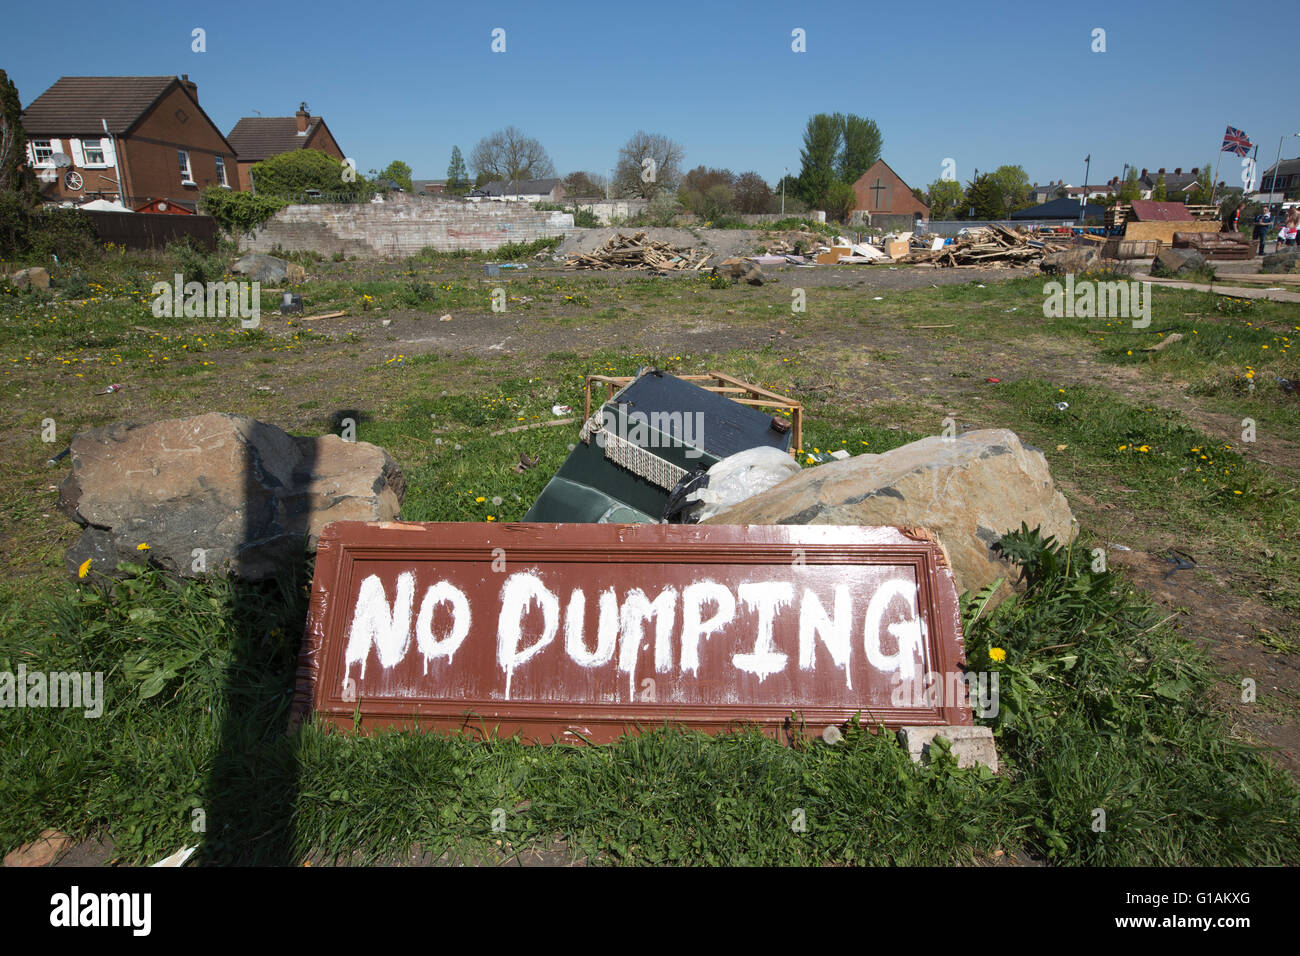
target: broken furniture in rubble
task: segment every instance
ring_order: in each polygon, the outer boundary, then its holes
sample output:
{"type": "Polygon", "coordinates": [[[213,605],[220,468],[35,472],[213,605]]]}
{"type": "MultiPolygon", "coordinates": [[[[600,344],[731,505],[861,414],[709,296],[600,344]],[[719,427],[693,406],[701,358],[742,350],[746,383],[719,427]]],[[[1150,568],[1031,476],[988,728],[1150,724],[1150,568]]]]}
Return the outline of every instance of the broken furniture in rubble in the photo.
{"type": "Polygon", "coordinates": [[[591,376],[587,379],[584,419],[579,442],[523,518],[524,522],[657,523],[668,517],[670,501],[679,507],[697,477],[724,458],[764,445],[786,452],[801,441],[802,408],[799,402],[720,373],[679,377],[650,368],[633,377],[591,376]],[[592,414],[592,386],[604,384],[608,399],[592,414]],[[787,412],[791,419],[762,413],[761,407],[787,412]]]}

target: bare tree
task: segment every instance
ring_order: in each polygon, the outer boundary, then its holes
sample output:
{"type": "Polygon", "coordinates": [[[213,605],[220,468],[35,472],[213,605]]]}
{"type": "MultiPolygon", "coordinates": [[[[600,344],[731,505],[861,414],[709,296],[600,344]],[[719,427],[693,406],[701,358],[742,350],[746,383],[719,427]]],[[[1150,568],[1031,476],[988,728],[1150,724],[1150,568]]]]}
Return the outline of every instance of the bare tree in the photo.
{"type": "Polygon", "coordinates": [[[685,153],[680,145],[663,135],[637,131],[620,150],[619,157],[614,174],[615,191],[619,195],[651,199],[662,191],[675,192],[681,176],[681,163],[685,153]]]}
{"type": "Polygon", "coordinates": [[[575,171],[566,176],[562,182],[566,196],[572,198],[579,198],[606,197],[606,181],[604,177],[597,173],[585,171],[575,171]]]}
{"type": "Polygon", "coordinates": [[[756,172],[750,171],[741,174],[736,178],[734,186],[735,199],[734,203],[737,210],[742,213],[755,214],[772,212],[773,192],[762,177],[756,172]]]}
{"type": "Polygon", "coordinates": [[[554,165],[539,140],[527,136],[518,128],[511,126],[481,139],[471,153],[470,166],[478,176],[509,183],[524,180],[550,177],[554,175],[554,165]]]}

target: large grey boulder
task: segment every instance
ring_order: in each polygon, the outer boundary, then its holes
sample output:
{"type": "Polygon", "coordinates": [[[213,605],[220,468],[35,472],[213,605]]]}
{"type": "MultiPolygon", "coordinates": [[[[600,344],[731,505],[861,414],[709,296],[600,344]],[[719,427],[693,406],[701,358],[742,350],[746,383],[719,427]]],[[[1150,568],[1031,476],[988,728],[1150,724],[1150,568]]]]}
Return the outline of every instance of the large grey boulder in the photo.
{"type": "Polygon", "coordinates": [[[245,276],[251,281],[266,283],[279,283],[283,282],[296,283],[305,281],[305,270],[301,266],[273,256],[259,253],[250,253],[237,260],[231,267],[232,274],[245,276]]]}
{"type": "Polygon", "coordinates": [[[1040,264],[1040,270],[1045,273],[1052,274],[1082,274],[1097,265],[1100,259],[1100,255],[1097,249],[1092,247],[1079,247],[1045,255],[1040,264]]]}
{"type": "Polygon", "coordinates": [[[398,517],[406,485],[399,468],[383,449],[364,442],[346,442],[338,436],[293,437],[276,427],[246,417],[213,413],[145,425],[115,424],[78,435],[71,443],[72,472],[60,486],[59,508],[85,529],[66,555],[67,568],[74,573],[89,558],[95,572],[111,573],[121,560],[153,563],[181,576],[192,576],[225,568],[245,579],[262,580],[294,566],[313,550],[322,526],[334,520],[392,520],[398,517]]]}
{"type": "Polygon", "coordinates": [[[1265,273],[1293,273],[1300,270],[1300,252],[1294,249],[1283,249],[1264,256],[1262,260],[1261,271],[1265,273]]]}
{"type": "MultiPolygon", "coordinates": [[[[862,455],[813,467],[703,522],[709,524],[817,524],[887,526],[926,529],[939,539],[960,590],[977,591],[1001,577],[1012,578],[1007,564],[992,547],[1002,535],[1026,523],[1063,543],[1074,537],[1075,521],[1064,497],[1055,487],[1042,452],[1023,446],[1016,434],[1003,428],[968,432],[955,437],[928,437],[881,454],[862,455]]],[[[1008,584],[1000,593],[1010,593],[1008,584]]]]}
{"type": "Polygon", "coordinates": [[[1156,256],[1151,269],[1151,275],[1159,277],[1183,275],[1192,272],[1199,272],[1208,268],[1208,262],[1201,253],[1190,249],[1162,248],[1156,256]]]}

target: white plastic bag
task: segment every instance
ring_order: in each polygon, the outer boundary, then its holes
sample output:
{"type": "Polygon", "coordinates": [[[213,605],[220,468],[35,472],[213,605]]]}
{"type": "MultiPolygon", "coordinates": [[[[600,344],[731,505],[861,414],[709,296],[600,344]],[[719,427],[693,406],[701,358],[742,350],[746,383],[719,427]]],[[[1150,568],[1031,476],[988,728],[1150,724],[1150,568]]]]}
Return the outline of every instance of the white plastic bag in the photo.
{"type": "Polygon", "coordinates": [[[770,446],[760,446],[737,453],[718,462],[708,470],[709,479],[707,487],[691,493],[686,500],[700,503],[692,513],[693,519],[702,521],[776,485],[801,471],[800,466],[789,453],[770,446]]]}

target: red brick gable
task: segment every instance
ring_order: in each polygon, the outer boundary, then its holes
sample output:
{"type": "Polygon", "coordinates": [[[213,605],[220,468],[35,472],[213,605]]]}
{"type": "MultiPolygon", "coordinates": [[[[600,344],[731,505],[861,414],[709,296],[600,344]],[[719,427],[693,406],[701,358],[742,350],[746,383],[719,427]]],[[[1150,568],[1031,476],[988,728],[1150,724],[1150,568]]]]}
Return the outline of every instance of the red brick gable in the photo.
{"type": "Polygon", "coordinates": [[[918,215],[928,218],[929,208],[911,193],[911,189],[883,160],[879,160],[852,185],[857,198],[856,208],[872,214],[893,215],[918,215]]]}

